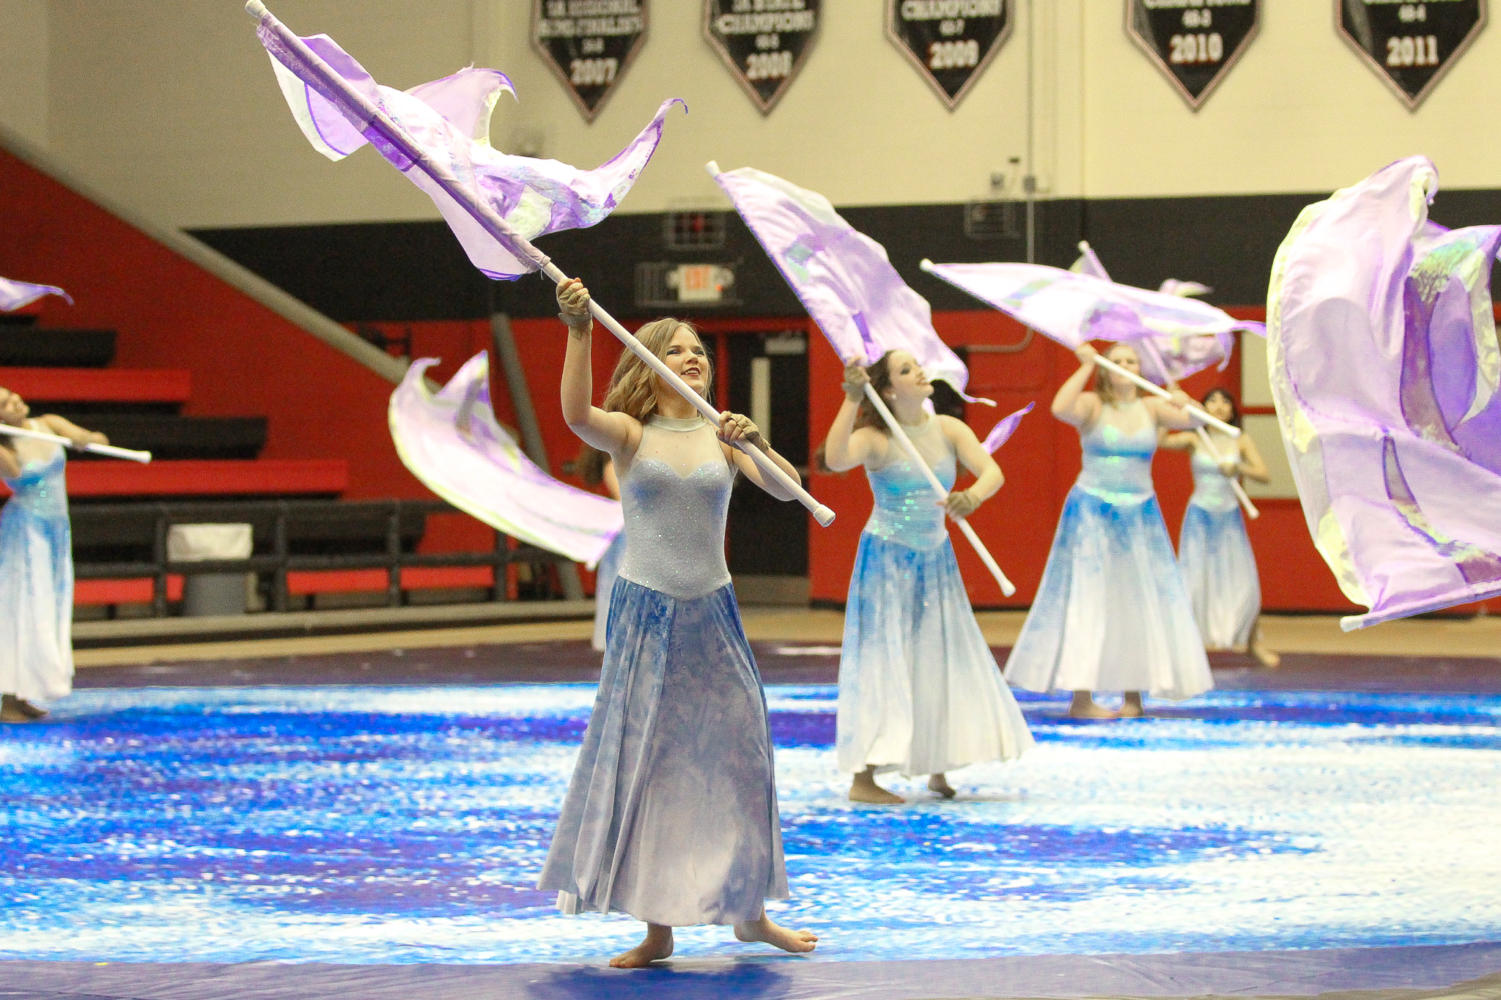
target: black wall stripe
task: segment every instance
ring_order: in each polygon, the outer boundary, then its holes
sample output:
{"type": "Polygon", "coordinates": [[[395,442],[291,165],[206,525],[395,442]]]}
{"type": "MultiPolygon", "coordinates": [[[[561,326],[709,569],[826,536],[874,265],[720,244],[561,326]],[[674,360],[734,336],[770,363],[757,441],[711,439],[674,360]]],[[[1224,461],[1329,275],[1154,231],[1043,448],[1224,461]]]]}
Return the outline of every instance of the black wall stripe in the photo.
{"type": "MultiPolygon", "coordinates": [[[[557,311],[548,285],[534,275],[514,282],[490,282],[474,270],[442,222],[423,222],[199,229],[191,234],[339,322],[481,318],[496,310],[520,317],[551,316],[557,311]]],[[[1116,280],[1153,289],[1166,277],[1204,282],[1216,289],[1211,300],[1224,305],[1263,304],[1273,255],[1302,208],[1326,194],[1039,201],[1035,207],[1037,261],[1067,267],[1080,239],[1088,239],[1116,280]]],[[[600,302],[621,319],[642,319],[662,314],[662,307],[635,304],[635,265],[641,261],[730,263],[736,269],[736,304],[673,309],[686,318],[720,315],[796,315],[803,310],[739,218],[730,214],[725,248],[709,251],[670,251],[665,242],[663,213],[613,216],[594,228],[543,236],[537,243],[565,272],[583,276],[600,302]]],[[[883,245],[902,276],[938,310],[974,308],[974,300],[919,271],[923,256],[938,261],[1024,260],[1021,205],[1016,206],[1017,234],[983,239],[966,237],[964,204],[841,208],[851,224],[883,245]]],[[[1501,221],[1501,190],[1442,192],[1434,207],[1434,220],[1453,227],[1501,221]]]]}

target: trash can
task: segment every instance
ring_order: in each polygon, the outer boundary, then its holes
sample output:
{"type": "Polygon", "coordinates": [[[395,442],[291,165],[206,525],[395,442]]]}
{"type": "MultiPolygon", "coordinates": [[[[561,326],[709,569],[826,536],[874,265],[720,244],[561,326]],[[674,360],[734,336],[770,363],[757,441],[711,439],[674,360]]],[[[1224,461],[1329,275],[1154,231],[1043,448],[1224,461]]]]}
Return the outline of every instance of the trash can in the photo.
{"type": "MultiPolygon", "coordinates": [[[[252,553],[252,526],[247,523],[208,523],[204,524],[177,524],[169,527],[167,539],[167,555],[170,562],[188,562],[248,558],[252,553]]],[[[183,590],[183,613],[188,616],[231,615],[244,614],[247,609],[247,585],[245,572],[185,574],[183,590]]]]}

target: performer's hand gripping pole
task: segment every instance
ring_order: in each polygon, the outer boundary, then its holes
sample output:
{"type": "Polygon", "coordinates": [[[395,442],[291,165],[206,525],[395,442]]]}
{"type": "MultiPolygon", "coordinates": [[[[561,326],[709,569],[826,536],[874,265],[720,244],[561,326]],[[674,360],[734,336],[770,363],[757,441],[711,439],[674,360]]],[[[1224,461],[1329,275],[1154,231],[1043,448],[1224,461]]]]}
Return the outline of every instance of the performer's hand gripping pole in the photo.
{"type": "Polygon", "coordinates": [[[143,463],[149,463],[153,460],[150,452],[127,449],[108,445],[89,443],[81,445],[64,436],[17,427],[0,423],[0,433],[13,436],[51,442],[67,447],[97,454],[107,457],[122,459],[143,463]]]}
{"type": "MultiPolygon", "coordinates": [[[[867,382],[863,384],[865,395],[887,426],[893,439],[908,457],[916,468],[924,474],[937,498],[943,501],[949,494],[910,439],[873,386],[867,382]]],[[[992,575],[1006,597],[1015,593],[1015,586],[1004,574],[966,519],[955,519],[958,527],[992,575]]]]}
{"type": "MultiPolygon", "coordinates": [[[[555,283],[566,277],[549,258],[511,228],[499,214],[454,177],[452,171],[435,158],[367,98],[352,88],[296,35],[269,12],[261,0],[248,0],[245,10],[318,77],[321,90],[338,95],[340,103],[359,114],[368,129],[378,126],[381,135],[432,179],[492,236],[518,258],[531,264],[555,283]]],[[[707,418],[718,424],[719,413],[593,300],[589,307],[594,317],[707,418]]],[[[763,474],[776,482],[808,509],[821,526],[830,524],[835,513],[815,499],[756,446],[739,441],[735,445],[751,457],[763,474]]]]}

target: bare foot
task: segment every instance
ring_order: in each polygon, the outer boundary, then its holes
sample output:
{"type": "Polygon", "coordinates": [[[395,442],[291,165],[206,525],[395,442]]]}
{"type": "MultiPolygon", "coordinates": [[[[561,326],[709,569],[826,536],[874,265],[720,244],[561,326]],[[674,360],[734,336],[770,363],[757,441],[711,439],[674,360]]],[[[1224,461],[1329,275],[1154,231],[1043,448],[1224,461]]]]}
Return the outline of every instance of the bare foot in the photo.
{"type": "Polygon", "coordinates": [[[1095,702],[1088,692],[1075,692],[1069,710],[1069,715],[1074,718],[1083,719],[1112,719],[1117,717],[1117,713],[1095,702]]]}
{"type": "Polygon", "coordinates": [[[946,777],[943,773],[937,773],[930,776],[927,785],[928,789],[945,799],[954,799],[957,793],[955,789],[947,782],[946,777]]]}
{"type": "Polygon", "coordinates": [[[903,798],[879,786],[874,779],[874,766],[854,775],[849,794],[849,801],[870,804],[901,804],[905,802],[903,798]]]}
{"type": "Polygon", "coordinates": [[[758,920],[735,924],[733,930],[736,938],[743,942],[762,942],[792,953],[804,953],[814,951],[818,937],[810,932],[785,928],[772,921],[764,912],[758,920]]]}
{"type": "Polygon", "coordinates": [[[1122,705],[1117,714],[1122,718],[1139,718],[1145,715],[1141,692],[1128,692],[1124,694],[1122,705]]]}
{"type": "Polygon", "coordinates": [[[1264,646],[1258,639],[1251,642],[1247,648],[1247,652],[1262,667],[1268,669],[1277,669],[1280,665],[1280,655],[1264,646]]]}
{"type": "Polygon", "coordinates": [[[672,955],[674,948],[672,927],[648,923],[646,936],[641,944],[611,959],[609,965],[615,968],[641,968],[649,966],[653,962],[666,959],[672,955]]]}
{"type": "Polygon", "coordinates": [[[12,695],[7,694],[0,698],[0,723],[22,723],[32,721],[33,717],[21,709],[20,704],[21,700],[12,695]]]}

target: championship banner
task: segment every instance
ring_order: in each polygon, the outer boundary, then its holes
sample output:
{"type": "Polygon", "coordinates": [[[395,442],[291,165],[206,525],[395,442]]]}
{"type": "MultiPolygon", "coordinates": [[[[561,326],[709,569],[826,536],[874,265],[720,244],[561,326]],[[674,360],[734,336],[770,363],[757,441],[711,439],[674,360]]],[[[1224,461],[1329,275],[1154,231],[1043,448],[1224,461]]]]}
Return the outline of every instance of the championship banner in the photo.
{"type": "Polygon", "coordinates": [[[821,0],[704,0],[704,34],[763,114],[767,114],[784,93],[806,58],[819,23],[821,0]]]}
{"type": "Polygon", "coordinates": [[[1424,2],[1393,2],[1389,0],[1336,0],[1338,31],[1413,111],[1450,67],[1478,35],[1486,22],[1486,0],[1428,0],[1424,2]]]}
{"type": "Polygon", "coordinates": [[[888,0],[886,34],[913,63],[950,110],[954,108],[999,50],[1013,27],[1012,0],[888,0]]]}
{"type": "Polygon", "coordinates": [[[1126,31],[1172,83],[1195,112],[1249,46],[1258,29],[1260,0],[1128,0],[1126,7],[1126,31]]]}
{"type": "Polygon", "coordinates": [[[592,121],[642,45],[646,35],[647,0],[533,0],[531,44],[568,91],[587,121],[592,121]]]}

